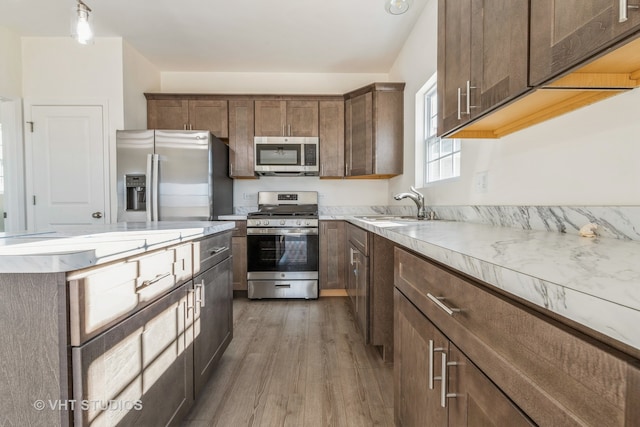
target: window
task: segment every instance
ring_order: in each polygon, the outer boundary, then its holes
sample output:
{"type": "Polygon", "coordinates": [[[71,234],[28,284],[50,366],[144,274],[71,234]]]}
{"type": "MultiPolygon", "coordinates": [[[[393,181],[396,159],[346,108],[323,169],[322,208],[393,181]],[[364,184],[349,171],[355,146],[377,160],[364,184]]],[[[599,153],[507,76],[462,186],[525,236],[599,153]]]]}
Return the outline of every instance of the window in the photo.
{"type": "Polygon", "coordinates": [[[442,139],[437,136],[437,95],[435,79],[431,78],[428,83],[431,82],[426,89],[423,100],[424,104],[424,147],[425,169],[424,180],[425,184],[460,176],[460,158],[461,154],[460,145],[460,140],[456,139],[442,139]]]}

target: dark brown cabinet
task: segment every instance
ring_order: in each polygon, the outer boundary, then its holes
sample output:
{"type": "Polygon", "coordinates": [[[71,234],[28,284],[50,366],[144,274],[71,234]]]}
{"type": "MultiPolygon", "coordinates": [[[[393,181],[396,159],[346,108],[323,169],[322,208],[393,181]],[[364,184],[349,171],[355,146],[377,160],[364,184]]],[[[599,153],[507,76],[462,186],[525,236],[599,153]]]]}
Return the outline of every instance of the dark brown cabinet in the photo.
{"type": "Polygon", "coordinates": [[[255,100],[255,132],[256,136],[287,136],[318,137],[318,100],[255,100]]]}
{"type": "MultiPolygon", "coordinates": [[[[638,424],[640,413],[636,411],[640,376],[637,361],[537,311],[429,260],[395,248],[396,325],[401,328],[404,322],[398,321],[411,307],[449,339],[449,353],[445,364],[440,353],[434,359],[451,368],[445,373],[449,378],[446,394],[453,393],[457,397],[448,399],[450,425],[465,425],[472,420],[504,420],[481,425],[512,425],[521,419],[511,409],[501,403],[503,393],[524,415],[525,426],[530,420],[538,425],[582,426],[587,425],[629,426],[638,424]],[[489,380],[499,391],[485,385],[489,380]],[[406,297],[406,305],[401,302],[400,294],[406,297]],[[452,408],[462,413],[452,416],[452,408]]],[[[407,345],[399,341],[407,332],[396,329],[395,363],[403,364],[407,358],[425,357],[418,346],[417,354],[404,354],[407,345]]],[[[402,384],[396,384],[400,404],[404,395],[413,393],[409,382],[405,393],[402,384]]]]}
{"type": "Polygon", "coordinates": [[[404,120],[403,108],[404,104],[403,95],[404,83],[375,83],[345,95],[345,177],[355,177],[388,178],[401,174],[403,170],[403,154],[404,142],[403,138],[404,120]]]}
{"type": "Polygon", "coordinates": [[[345,221],[324,220],[326,221],[320,221],[319,256],[319,281],[320,289],[346,289],[346,250],[345,221]]]}
{"type": "Polygon", "coordinates": [[[530,83],[536,85],[544,83],[595,55],[624,37],[638,30],[640,25],[640,12],[636,1],[602,0],[531,0],[530,83]],[[626,12],[626,21],[622,16],[626,12]]]}
{"type": "Polygon", "coordinates": [[[370,342],[369,335],[369,233],[365,230],[351,224],[347,224],[347,238],[348,258],[347,293],[350,299],[355,318],[364,340],[366,344],[370,342]]]}
{"type": "Polygon", "coordinates": [[[344,100],[321,100],[319,103],[319,140],[320,162],[320,178],[340,178],[344,177],[344,152],[345,148],[344,141],[344,100]]]}
{"type": "Polygon", "coordinates": [[[194,263],[199,263],[194,268],[193,288],[192,292],[194,301],[192,307],[194,319],[193,351],[194,359],[193,367],[194,375],[194,394],[198,395],[208,380],[233,336],[232,307],[233,294],[232,279],[232,248],[231,244],[232,232],[230,231],[211,236],[194,243],[194,263]]]}
{"type": "Polygon", "coordinates": [[[396,308],[396,355],[394,363],[394,412],[396,425],[405,427],[432,426],[534,426],[532,422],[426,317],[400,292],[396,289],[394,297],[396,308]]]}
{"type": "Polygon", "coordinates": [[[233,230],[232,239],[232,248],[233,260],[232,264],[233,276],[233,291],[247,291],[247,246],[246,225],[246,221],[235,221],[237,227],[233,230]]]}
{"type": "Polygon", "coordinates": [[[443,136],[529,90],[528,79],[528,0],[505,1],[501,0],[469,0],[453,1],[439,0],[438,23],[439,38],[438,45],[438,84],[439,120],[438,133],[443,136]]]}
{"type": "Polygon", "coordinates": [[[219,138],[228,138],[228,119],[227,100],[171,99],[149,99],[147,103],[147,128],[152,129],[198,130],[208,130],[219,138]]]}
{"type": "Polygon", "coordinates": [[[254,164],[254,101],[250,99],[233,99],[229,101],[229,146],[230,176],[233,178],[250,178],[255,179],[254,164]]]}
{"type": "Polygon", "coordinates": [[[194,401],[193,388],[193,351],[190,338],[193,328],[193,314],[186,309],[188,302],[187,288],[192,285],[188,282],[84,345],[71,348],[73,368],[73,394],[78,406],[74,412],[74,426],[104,425],[179,425],[194,401]],[[120,410],[102,410],[101,405],[110,403],[128,405],[120,410]],[[85,409],[80,407],[80,402],[89,402],[85,409]]]}

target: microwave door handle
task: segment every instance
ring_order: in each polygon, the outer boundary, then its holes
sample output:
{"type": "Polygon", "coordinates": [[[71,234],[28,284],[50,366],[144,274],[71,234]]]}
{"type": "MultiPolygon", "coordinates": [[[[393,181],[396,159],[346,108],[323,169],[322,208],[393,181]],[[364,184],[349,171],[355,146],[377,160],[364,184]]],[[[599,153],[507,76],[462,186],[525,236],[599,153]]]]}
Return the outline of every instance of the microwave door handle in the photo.
{"type": "Polygon", "coordinates": [[[146,203],[145,201],[146,209],[146,219],[149,223],[152,219],[152,214],[151,210],[152,204],[152,200],[155,196],[152,186],[150,185],[152,181],[152,158],[153,154],[147,154],[146,175],[147,188],[146,189],[146,203]]]}

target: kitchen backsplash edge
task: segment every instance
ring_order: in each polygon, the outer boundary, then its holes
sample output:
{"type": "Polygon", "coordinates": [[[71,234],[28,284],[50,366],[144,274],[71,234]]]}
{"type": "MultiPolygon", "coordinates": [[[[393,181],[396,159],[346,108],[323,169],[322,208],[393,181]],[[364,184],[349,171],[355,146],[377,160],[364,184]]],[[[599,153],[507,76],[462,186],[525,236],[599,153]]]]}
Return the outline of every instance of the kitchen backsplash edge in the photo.
{"type": "MultiPolygon", "coordinates": [[[[469,206],[429,206],[427,210],[435,212],[436,218],[446,220],[475,223],[529,230],[534,230],[578,234],[580,229],[586,224],[593,223],[597,225],[596,234],[600,237],[604,237],[625,240],[640,240],[640,206],[497,206],[471,205],[469,206]]],[[[416,215],[416,207],[411,205],[391,206],[319,206],[319,212],[321,216],[365,215],[383,214],[404,215],[416,215]]],[[[245,215],[258,207],[244,206],[235,208],[235,213],[239,215],[245,215]]]]}

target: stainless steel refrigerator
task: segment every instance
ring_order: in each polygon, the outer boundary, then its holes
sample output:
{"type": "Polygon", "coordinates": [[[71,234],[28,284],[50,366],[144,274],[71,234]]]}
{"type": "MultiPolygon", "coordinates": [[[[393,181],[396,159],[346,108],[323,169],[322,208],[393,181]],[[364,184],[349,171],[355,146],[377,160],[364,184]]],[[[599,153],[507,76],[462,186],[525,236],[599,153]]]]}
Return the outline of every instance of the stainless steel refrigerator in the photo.
{"type": "Polygon", "coordinates": [[[233,181],[229,176],[229,155],[228,146],[209,132],[202,131],[142,130],[119,130],[117,134],[117,175],[118,221],[153,221],[216,220],[218,215],[233,214],[233,181]]]}

